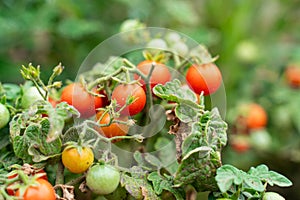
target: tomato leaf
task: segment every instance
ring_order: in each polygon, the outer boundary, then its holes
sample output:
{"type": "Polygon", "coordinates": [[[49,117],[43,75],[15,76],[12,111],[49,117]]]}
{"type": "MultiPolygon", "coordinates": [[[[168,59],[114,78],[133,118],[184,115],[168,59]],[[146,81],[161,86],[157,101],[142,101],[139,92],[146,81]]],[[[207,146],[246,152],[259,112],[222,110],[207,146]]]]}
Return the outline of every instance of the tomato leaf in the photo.
{"type": "Polygon", "coordinates": [[[50,123],[48,119],[44,119],[38,123],[32,123],[27,127],[22,135],[17,135],[13,138],[13,148],[16,156],[20,158],[26,162],[40,162],[56,156],[60,153],[62,145],[61,140],[58,138],[50,143],[46,141],[49,129],[50,129],[50,123]]]}
{"type": "Polygon", "coordinates": [[[174,188],[172,185],[172,181],[169,179],[165,177],[161,176],[156,172],[153,172],[148,175],[148,180],[152,182],[154,190],[155,191],[157,195],[161,195],[164,189],[172,193],[177,200],[181,200],[185,199],[185,193],[183,189],[181,188],[174,188]]]}
{"type": "Polygon", "coordinates": [[[179,104],[175,107],[175,112],[177,117],[182,121],[186,123],[192,122],[196,120],[199,114],[199,105],[195,102],[197,102],[197,97],[193,91],[188,88],[183,88],[179,80],[175,79],[169,82],[168,82],[164,85],[159,84],[154,87],[153,90],[154,94],[165,100],[169,101],[173,101],[179,104]]]}
{"type": "Polygon", "coordinates": [[[191,184],[199,191],[216,191],[218,187],[215,180],[216,171],[221,165],[221,159],[220,154],[221,148],[225,145],[227,141],[227,137],[226,133],[227,125],[221,118],[216,108],[211,111],[212,112],[207,112],[201,116],[198,122],[193,123],[190,135],[185,139],[182,145],[182,152],[183,158],[176,173],[174,182],[177,188],[184,185],[191,184]]]}
{"type": "Polygon", "coordinates": [[[120,183],[121,181],[121,186],[126,188],[125,189],[136,199],[149,199],[157,200],[159,199],[152,187],[147,180],[144,172],[136,167],[132,170],[137,170],[135,169],[139,170],[130,174],[132,175],[130,176],[126,174],[123,174],[122,173],[120,183]]]}
{"type": "Polygon", "coordinates": [[[183,122],[187,123],[195,121],[197,118],[198,110],[191,106],[186,104],[180,104],[176,106],[175,111],[176,116],[183,122]]]}
{"type": "Polygon", "coordinates": [[[268,183],[268,184],[272,186],[275,185],[282,187],[288,187],[292,185],[292,182],[284,176],[274,171],[269,171],[268,167],[265,165],[260,165],[256,167],[257,168],[251,167],[248,173],[256,177],[259,177],[260,179],[261,180],[268,183]]]}
{"type": "Polygon", "coordinates": [[[56,108],[53,108],[49,103],[43,106],[46,110],[46,113],[49,115],[50,127],[47,139],[49,141],[55,140],[56,138],[62,134],[63,129],[65,125],[65,121],[73,116],[75,117],[79,117],[79,113],[74,107],[69,105],[65,102],[60,102],[62,103],[57,104],[56,108]]]}
{"type": "Polygon", "coordinates": [[[197,103],[197,97],[193,91],[187,88],[182,88],[181,82],[177,79],[175,79],[171,81],[166,83],[165,85],[159,84],[156,85],[153,89],[154,94],[159,97],[166,100],[171,101],[178,103],[183,102],[189,103],[197,107],[196,101],[197,103]]]}
{"type": "Polygon", "coordinates": [[[217,182],[219,188],[222,193],[224,193],[230,189],[233,185],[233,184],[240,185],[243,181],[243,172],[231,165],[223,165],[217,170],[217,174],[215,178],[217,182]]]}

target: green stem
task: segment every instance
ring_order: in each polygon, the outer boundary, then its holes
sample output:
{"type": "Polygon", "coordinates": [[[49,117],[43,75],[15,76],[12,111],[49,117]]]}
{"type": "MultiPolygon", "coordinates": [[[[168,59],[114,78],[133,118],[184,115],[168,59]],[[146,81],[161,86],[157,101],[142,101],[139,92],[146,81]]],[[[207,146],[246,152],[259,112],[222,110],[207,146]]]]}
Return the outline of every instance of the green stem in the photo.
{"type": "Polygon", "coordinates": [[[81,182],[85,179],[86,176],[84,175],[81,176],[76,178],[66,183],[66,185],[69,185],[73,186],[81,182]]]}
{"type": "Polygon", "coordinates": [[[40,94],[43,98],[45,100],[47,100],[47,96],[48,94],[47,90],[44,91],[46,92],[44,95],[40,89],[40,87],[38,83],[37,84],[36,80],[32,79],[32,81],[40,94]]]}
{"type": "Polygon", "coordinates": [[[14,200],[15,198],[7,194],[5,187],[2,187],[1,185],[0,194],[5,198],[3,199],[10,200],[14,200]]]}
{"type": "MultiPolygon", "coordinates": [[[[56,178],[55,185],[58,185],[62,184],[63,186],[64,182],[64,166],[61,160],[58,163],[58,167],[56,173],[56,178]]],[[[62,194],[61,188],[60,190],[58,187],[57,191],[56,191],[59,196],[63,195],[62,194]]]]}
{"type": "Polygon", "coordinates": [[[125,72],[129,69],[124,66],[123,66],[121,67],[113,73],[107,76],[106,76],[99,78],[88,84],[87,88],[89,89],[87,90],[90,90],[96,86],[97,85],[103,82],[106,82],[110,80],[114,77],[121,73],[121,72],[125,72]]]}

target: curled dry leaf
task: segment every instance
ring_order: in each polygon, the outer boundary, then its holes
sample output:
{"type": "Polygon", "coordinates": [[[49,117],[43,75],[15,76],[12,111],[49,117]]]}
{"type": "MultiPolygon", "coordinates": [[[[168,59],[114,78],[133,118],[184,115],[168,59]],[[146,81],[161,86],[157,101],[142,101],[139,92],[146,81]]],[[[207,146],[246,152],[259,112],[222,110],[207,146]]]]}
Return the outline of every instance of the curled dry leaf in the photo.
{"type": "Polygon", "coordinates": [[[61,200],[75,200],[74,191],[74,186],[66,185],[58,184],[60,185],[56,185],[54,188],[54,189],[61,188],[63,192],[63,197],[61,197],[56,194],[56,199],[61,200]]]}

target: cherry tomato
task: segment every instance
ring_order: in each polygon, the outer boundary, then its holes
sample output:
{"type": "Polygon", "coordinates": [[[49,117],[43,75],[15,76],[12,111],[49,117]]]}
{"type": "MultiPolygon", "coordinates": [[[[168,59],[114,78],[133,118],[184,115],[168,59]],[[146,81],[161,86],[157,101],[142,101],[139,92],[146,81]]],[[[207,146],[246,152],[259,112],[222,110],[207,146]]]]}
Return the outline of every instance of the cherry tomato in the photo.
{"type": "Polygon", "coordinates": [[[86,183],[87,185],[91,190],[93,192],[100,195],[105,195],[111,193],[118,187],[120,180],[120,175],[119,171],[112,166],[108,165],[95,165],[89,169],[86,176],[86,183]]]}
{"type": "Polygon", "coordinates": [[[266,112],[264,108],[257,104],[253,103],[254,104],[247,105],[249,106],[245,114],[247,127],[250,129],[257,129],[265,127],[267,123],[267,116],[266,112]]]}
{"type": "MultiPolygon", "coordinates": [[[[46,172],[42,169],[38,169],[36,170],[32,173],[28,175],[33,176],[37,174],[45,174],[40,177],[38,178],[48,181],[48,178],[46,172]]],[[[15,183],[13,183],[9,185],[6,189],[7,193],[12,196],[15,195],[16,192],[17,191],[11,188],[15,183]]],[[[12,179],[18,176],[17,172],[16,174],[15,174],[8,176],[8,179],[12,179]]]]}
{"type": "MultiPolygon", "coordinates": [[[[167,82],[171,80],[171,76],[170,72],[167,67],[167,66],[161,63],[149,60],[146,60],[141,62],[137,65],[137,69],[142,72],[145,76],[148,76],[152,67],[152,64],[156,64],[155,65],[150,78],[150,81],[151,91],[155,85],[159,84],[163,84],[163,85],[167,82]]],[[[146,88],[145,83],[143,79],[142,79],[136,74],[134,74],[134,79],[138,80],[139,78],[140,80],[141,85],[142,84],[144,91],[146,88]]]]}
{"type": "MultiPolygon", "coordinates": [[[[41,95],[36,87],[33,86],[31,87],[25,91],[24,92],[24,93],[21,99],[21,106],[24,108],[28,108],[35,102],[39,100],[43,100],[43,99],[42,95],[41,95]]],[[[44,92],[42,89],[41,92],[44,92]]]]}
{"type": "MultiPolygon", "coordinates": [[[[64,88],[61,95],[61,101],[64,101],[73,106],[80,112],[82,118],[88,118],[92,116],[96,113],[96,109],[102,107],[102,101],[101,97],[97,97],[90,94],[78,83],[72,83],[64,88]]],[[[94,89],[95,94],[96,93],[96,89],[94,89]]]]}
{"type": "Polygon", "coordinates": [[[286,68],[285,73],[286,79],[288,83],[291,87],[300,87],[300,67],[295,65],[291,65],[286,68]]]}
{"type": "Polygon", "coordinates": [[[4,127],[8,124],[10,118],[10,114],[8,108],[7,110],[6,106],[0,103],[0,129],[4,127]]]}
{"type": "Polygon", "coordinates": [[[143,89],[137,84],[120,84],[113,90],[111,99],[116,101],[119,106],[119,109],[123,107],[124,105],[125,107],[121,112],[121,114],[125,115],[129,115],[131,116],[136,114],[142,111],[146,103],[146,95],[143,89]],[[132,98],[133,100],[129,105],[125,106],[127,104],[126,103],[129,98],[132,98]]]}
{"type": "Polygon", "coordinates": [[[64,149],[62,153],[62,160],[63,164],[70,172],[78,174],[85,172],[93,163],[94,159],[94,155],[92,149],[88,147],[80,147],[82,148],[74,147],[68,147],[64,149]]]}
{"type": "MultiPolygon", "coordinates": [[[[118,123],[112,123],[108,126],[98,127],[96,128],[100,134],[104,135],[109,138],[116,136],[123,136],[127,134],[129,129],[129,128],[127,125],[118,123]]],[[[109,113],[105,113],[104,116],[102,111],[99,111],[96,115],[96,119],[97,121],[100,120],[99,124],[109,124],[111,119],[109,113]]],[[[124,116],[117,119],[120,121],[124,121],[124,122],[128,120],[128,116],[124,116]]]]}
{"type": "Polygon", "coordinates": [[[233,137],[232,138],[230,142],[231,146],[236,152],[241,153],[247,152],[250,148],[250,143],[248,137],[247,137],[243,135],[237,135],[233,137]]]}
{"type": "Polygon", "coordinates": [[[222,82],[222,76],[220,71],[217,66],[213,63],[206,63],[208,64],[194,65],[190,66],[187,72],[186,77],[188,84],[197,94],[200,94],[203,90],[205,96],[213,93],[217,91],[220,86],[222,82]]]}
{"type": "MultiPolygon", "coordinates": [[[[55,191],[53,187],[47,180],[41,179],[37,179],[37,185],[33,185],[28,187],[22,197],[23,200],[36,200],[40,199],[45,200],[56,200],[56,198],[55,191]]],[[[18,190],[15,196],[20,197],[20,190],[18,190]]]]}

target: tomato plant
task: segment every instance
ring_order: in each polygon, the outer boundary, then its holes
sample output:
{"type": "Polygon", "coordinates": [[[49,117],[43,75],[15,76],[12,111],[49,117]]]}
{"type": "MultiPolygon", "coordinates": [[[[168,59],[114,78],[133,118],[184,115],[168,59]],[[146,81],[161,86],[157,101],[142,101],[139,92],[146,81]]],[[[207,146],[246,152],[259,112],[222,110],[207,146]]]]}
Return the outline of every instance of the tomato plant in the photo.
{"type": "Polygon", "coordinates": [[[12,200],[9,195],[17,191],[15,195],[24,199],[90,199],[99,195],[107,199],[175,199],[182,200],[197,193],[207,192],[209,199],[261,199],[272,184],[282,187],[290,187],[293,183],[281,174],[270,170],[265,164],[250,168],[247,173],[229,164],[222,165],[222,151],[228,142],[237,152],[246,152],[249,148],[258,149],[256,145],[264,145],[263,152],[272,148],[272,138],[266,130],[267,114],[263,107],[257,104],[250,104],[239,109],[233,121],[237,127],[233,127],[234,133],[230,135],[229,142],[227,136],[227,125],[219,111],[219,107],[211,103],[208,109],[204,96],[212,94],[217,91],[222,82],[221,72],[214,63],[217,57],[213,58],[203,44],[189,47],[187,39],[178,34],[169,34],[165,33],[152,35],[150,30],[142,40],[151,50],[130,52],[118,57],[110,57],[103,63],[98,63],[82,73],[78,73],[78,80],[63,87],[62,82],[54,80],[64,71],[61,64],[55,67],[46,84],[40,77],[40,67],[35,67],[29,63],[28,67],[22,66],[21,73],[26,82],[21,86],[0,86],[0,99],[9,116],[0,130],[1,137],[0,174],[0,193],[5,199],[12,200]],[[39,94],[38,102],[32,97],[26,106],[20,104],[28,95],[29,88],[33,88],[35,94],[39,94]],[[41,171],[32,170],[33,165],[46,170],[50,182],[41,178],[41,171]],[[171,70],[179,72],[187,72],[185,78],[178,75],[171,76],[171,70]],[[52,97],[60,97],[60,102],[53,102],[52,97]],[[17,166],[31,166],[26,170],[17,166]],[[54,187],[49,183],[55,183],[54,187]]]}
{"type": "Polygon", "coordinates": [[[8,124],[10,118],[10,114],[8,110],[5,105],[4,105],[0,103],[0,117],[1,115],[0,122],[0,129],[7,125],[7,122],[8,124]]]}
{"type": "MultiPolygon", "coordinates": [[[[155,85],[160,84],[164,84],[169,81],[171,80],[171,75],[169,70],[167,66],[159,62],[157,62],[150,60],[146,60],[141,62],[137,65],[137,68],[140,72],[146,76],[149,76],[150,71],[151,73],[151,69],[153,66],[152,72],[150,77],[150,81],[151,91],[155,85]]],[[[146,86],[145,82],[141,77],[136,74],[135,73],[134,77],[136,80],[140,80],[140,82],[144,89],[146,89],[145,86],[146,86]]]]}
{"type": "Polygon", "coordinates": [[[112,93],[111,99],[116,101],[119,106],[119,110],[120,108],[122,109],[121,113],[124,115],[129,115],[131,116],[137,114],[142,111],[146,103],[146,95],[142,87],[137,84],[121,84],[117,86],[116,87],[112,93]]]}
{"type": "Polygon", "coordinates": [[[113,192],[118,187],[120,180],[120,174],[113,166],[107,165],[93,165],[95,166],[91,167],[87,173],[86,178],[87,185],[94,193],[102,195],[108,194],[113,192]]]}
{"type": "Polygon", "coordinates": [[[53,186],[47,181],[43,179],[37,179],[35,184],[31,185],[27,187],[23,194],[22,193],[19,189],[16,193],[17,198],[18,197],[20,197],[25,200],[35,200],[39,199],[48,200],[55,200],[56,198],[55,192],[53,186]]]}
{"type": "Polygon", "coordinates": [[[222,76],[220,71],[217,66],[213,63],[209,63],[205,64],[200,64],[190,66],[188,70],[186,75],[186,79],[190,87],[198,94],[199,94],[204,91],[204,95],[208,95],[213,93],[217,91],[220,86],[222,82],[222,76]]]}
{"type": "MultiPolygon", "coordinates": [[[[74,106],[80,113],[82,118],[87,118],[92,116],[96,114],[96,109],[101,107],[102,105],[102,101],[101,97],[95,96],[94,96],[85,90],[83,86],[78,83],[72,83],[65,87],[62,92],[61,97],[61,101],[67,102],[70,105],[74,106]]],[[[97,93],[96,89],[94,89],[93,92],[97,93]]]]}
{"type": "MultiPolygon", "coordinates": [[[[110,113],[106,113],[99,111],[96,115],[96,120],[99,121],[99,124],[104,126],[98,127],[97,126],[97,131],[98,129],[99,133],[104,135],[109,138],[116,136],[122,136],[126,135],[129,129],[129,126],[125,124],[114,122],[112,122],[112,120],[109,114],[110,113]]],[[[116,119],[119,121],[125,122],[129,119],[128,118],[127,116],[121,116],[123,117],[116,119]]]]}
{"type": "Polygon", "coordinates": [[[67,169],[73,173],[79,174],[85,172],[93,163],[94,159],[94,155],[92,149],[88,147],[82,147],[80,146],[78,147],[70,145],[65,148],[62,153],[62,160],[63,164],[67,169]]]}

